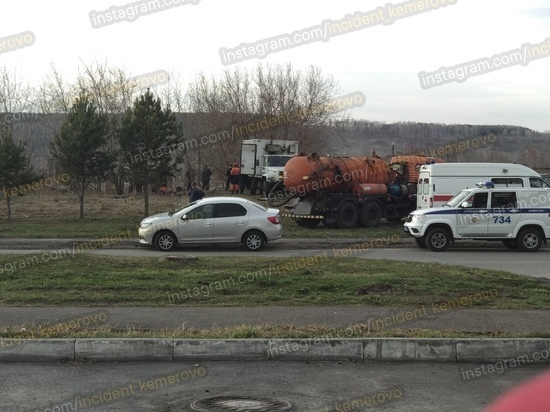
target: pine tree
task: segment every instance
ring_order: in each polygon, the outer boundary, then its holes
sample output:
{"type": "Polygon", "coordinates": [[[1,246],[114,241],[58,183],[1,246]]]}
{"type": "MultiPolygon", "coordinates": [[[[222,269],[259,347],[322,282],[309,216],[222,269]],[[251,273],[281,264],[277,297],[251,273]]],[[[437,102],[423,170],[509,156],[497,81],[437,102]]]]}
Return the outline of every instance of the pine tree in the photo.
{"type": "Polygon", "coordinates": [[[30,161],[30,157],[21,143],[18,145],[14,142],[11,133],[4,129],[0,136],[0,181],[6,201],[8,216],[8,221],[11,221],[11,197],[17,195],[24,193],[27,189],[31,189],[31,182],[36,182],[39,178],[34,171],[30,161]]]}
{"type": "Polygon", "coordinates": [[[114,158],[106,150],[109,134],[108,120],[106,116],[97,112],[95,105],[82,93],[73,105],[59,131],[50,144],[50,152],[63,171],[69,175],[72,184],[79,197],[80,205],[79,217],[84,218],[84,199],[85,191],[91,183],[104,180],[113,166],[114,158]]]}
{"type": "Polygon", "coordinates": [[[174,114],[168,106],[163,110],[160,98],[157,98],[148,90],[136,99],[132,108],[125,113],[120,130],[118,132],[118,139],[125,161],[128,175],[142,185],[144,196],[144,214],[146,218],[149,214],[149,193],[153,184],[159,184],[162,176],[166,176],[177,170],[177,165],[182,159],[185,147],[182,139],[183,135],[181,126],[177,122],[174,114]]]}

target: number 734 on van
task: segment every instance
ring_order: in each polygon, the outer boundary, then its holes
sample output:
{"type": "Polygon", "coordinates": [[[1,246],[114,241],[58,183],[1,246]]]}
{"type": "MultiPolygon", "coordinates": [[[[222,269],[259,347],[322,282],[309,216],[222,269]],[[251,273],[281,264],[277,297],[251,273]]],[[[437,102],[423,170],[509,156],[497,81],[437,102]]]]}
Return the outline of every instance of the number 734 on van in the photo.
{"type": "Polygon", "coordinates": [[[466,239],[500,241],[509,249],[516,249],[533,252],[538,250],[550,237],[550,188],[496,188],[491,182],[479,183],[477,188],[463,190],[441,207],[415,210],[408,216],[404,225],[404,232],[413,237],[419,247],[435,251],[445,251],[455,240],[466,239]]]}

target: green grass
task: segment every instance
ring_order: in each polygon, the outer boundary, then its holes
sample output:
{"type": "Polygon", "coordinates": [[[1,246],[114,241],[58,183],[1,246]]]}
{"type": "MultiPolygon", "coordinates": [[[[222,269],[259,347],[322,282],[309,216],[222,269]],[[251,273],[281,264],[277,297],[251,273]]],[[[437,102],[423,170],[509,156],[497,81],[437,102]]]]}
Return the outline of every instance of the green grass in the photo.
{"type": "Polygon", "coordinates": [[[0,238],[89,238],[102,237],[106,235],[111,236],[121,233],[126,233],[129,229],[135,239],[137,236],[137,229],[143,217],[139,216],[129,216],[125,217],[91,217],[80,219],[77,217],[34,217],[13,219],[11,222],[3,222],[0,226],[0,238]]]}
{"type": "MultiPolygon", "coordinates": [[[[93,238],[125,233],[129,230],[137,239],[137,229],[144,216],[138,215],[107,217],[86,217],[82,219],[75,217],[43,217],[39,218],[33,217],[14,219],[10,222],[4,221],[0,226],[0,238],[93,238]]],[[[291,218],[283,218],[283,238],[293,239],[298,238],[312,238],[316,239],[331,238],[371,238],[386,237],[394,235],[402,236],[402,223],[382,221],[379,227],[373,228],[367,228],[339,229],[326,227],[321,224],[315,228],[308,228],[300,227],[291,218]]]]}
{"type": "Polygon", "coordinates": [[[474,332],[446,330],[410,329],[370,330],[359,324],[352,324],[345,328],[333,328],[320,325],[299,326],[272,325],[252,326],[246,325],[230,327],[215,327],[207,329],[181,328],[165,330],[114,329],[110,327],[88,328],[63,328],[58,325],[21,325],[10,327],[0,327],[0,334],[6,341],[0,340],[0,350],[16,345],[19,339],[81,338],[153,338],[186,339],[304,339],[314,343],[316,339],[329,339],[344,336],[348,338],[375,338],[379,337],[410,338],[550,338],[550,330],[536,332],[514,333],[498,331],[474,332]]]}
{"type": "Polygon", "coordinates": [[[316,262],[298,258],[221,258],[213,257],[179,261],[160,260],[156,258],[100,257],[83,254],[63,257],[43,263],[39,254],[32,260],[32,255],[0,255],[0,305],[61,306],[238,306],[283,305],[288,306],[349,305],[420,307],[449,301],[496,289],[498,293],[497,297],[484,298],[477,302],[468,303],[465,307],[475,307],[509,309],[550,309],[550,282],[546,279],[515,275],[507,272],[442,265],[433,263],[400,262],[385,260],[342,259],[331,257],[327,252],[327,258],[319,256],[316,262]]]}

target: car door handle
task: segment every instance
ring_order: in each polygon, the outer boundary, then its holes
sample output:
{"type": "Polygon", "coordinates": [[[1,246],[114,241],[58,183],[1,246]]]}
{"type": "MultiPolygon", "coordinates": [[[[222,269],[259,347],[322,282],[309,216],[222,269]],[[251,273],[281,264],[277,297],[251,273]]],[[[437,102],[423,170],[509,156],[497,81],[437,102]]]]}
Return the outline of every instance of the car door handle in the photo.
{"type": "Polygon", "coordinates": [[[212,225],[212,223],[206,223],[205,226],[207,227],[211,227],[212,225]]]}
{"type": "Polygon", "coordinates": [[[244,225],[245,223],[245,221],[239,221],[238,220],[237,225],[244,225]]]}

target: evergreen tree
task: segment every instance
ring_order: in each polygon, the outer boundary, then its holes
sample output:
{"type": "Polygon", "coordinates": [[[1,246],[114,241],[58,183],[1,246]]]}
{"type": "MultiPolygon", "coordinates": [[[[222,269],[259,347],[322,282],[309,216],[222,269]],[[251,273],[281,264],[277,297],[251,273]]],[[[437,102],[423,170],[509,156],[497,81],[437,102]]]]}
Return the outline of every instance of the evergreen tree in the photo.
{"type": "Polygon", "coordinates": [[[162,108],[160,98],[157,98],[148,90],[136,99],[132,108],[125,113],[118,135],[120,148],[124,155],[128,176],[141,185],[144,193],[144,214],[146,218],[149,214],[149,193],[152,186],[165,183],[161,180],[177,170],[177,164],[181,162],[185,147],[182,139],[183,135],[182,129],[170,107],[162,108]]]}
{"type": "Polygon", "coordinates": [[[50,151],[53,157],[58,163],[62,170],[70,176],[71,183],[78,195],[80,203],[80,218],[84,218],[84,199],[85,191],[91,183],[104,180],[113,166],[114,157],[105,150],[109,135],[108,120],[106,116],[97,112],[95,105],[82,93],[73,105],[59,131],[50,144],[50,151]]]}
{"type": "Polygon", "coordinates": [[[11,219],[11,197],[20,194],[32,189],[31,181],[37,183],[38,177],[35,173],[30,162],[30,157],[21,143],[18,145],[14,142],[11,133],[4,129],[0,136],[0,181],[6,201],[9,222],[11,219]]]}

